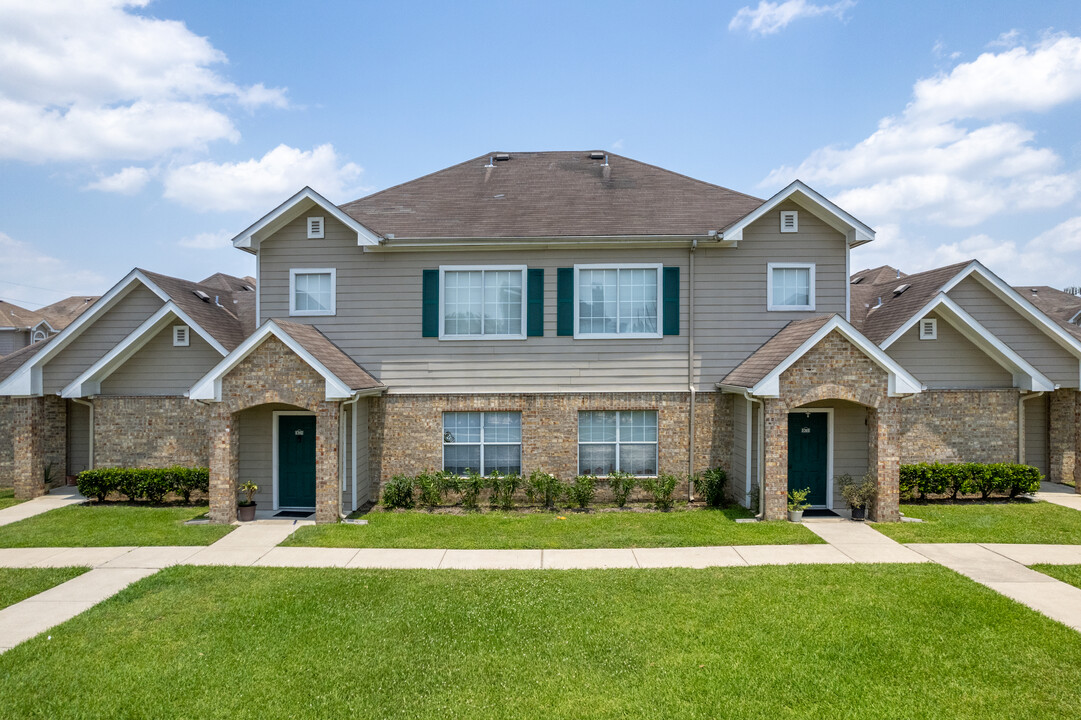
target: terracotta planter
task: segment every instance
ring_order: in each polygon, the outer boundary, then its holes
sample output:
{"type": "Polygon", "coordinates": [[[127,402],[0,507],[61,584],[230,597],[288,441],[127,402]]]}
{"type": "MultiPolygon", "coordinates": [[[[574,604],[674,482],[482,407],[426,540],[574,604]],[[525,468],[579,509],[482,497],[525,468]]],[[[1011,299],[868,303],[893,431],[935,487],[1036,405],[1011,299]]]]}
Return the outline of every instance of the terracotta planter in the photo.
{"type": "Polygon", "coordinates": [[[244,522],[253,521],[255,518],[257,503],[253,503],[249,505],[238,505],[237,514],[238,520],[244,522]]]}

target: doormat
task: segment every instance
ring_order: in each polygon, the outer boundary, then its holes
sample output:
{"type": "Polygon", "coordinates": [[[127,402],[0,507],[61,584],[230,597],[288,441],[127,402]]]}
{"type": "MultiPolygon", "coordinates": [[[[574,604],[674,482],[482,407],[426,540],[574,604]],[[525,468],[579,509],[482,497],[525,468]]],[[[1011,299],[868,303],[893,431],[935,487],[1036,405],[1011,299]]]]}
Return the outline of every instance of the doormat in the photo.
{"type": "Polygon", "coordinates": [[[832,510],[821,508],[815,509],[808,509],[804,511],[804,517],[840,517],[837,513],[832,510]]]}
{"type": "Polygon", "coordinates": [[[307,518],[314,514],[312,511],[303,511],[287,510],[278,512],[274,517],[279,518],[307,518]]]}

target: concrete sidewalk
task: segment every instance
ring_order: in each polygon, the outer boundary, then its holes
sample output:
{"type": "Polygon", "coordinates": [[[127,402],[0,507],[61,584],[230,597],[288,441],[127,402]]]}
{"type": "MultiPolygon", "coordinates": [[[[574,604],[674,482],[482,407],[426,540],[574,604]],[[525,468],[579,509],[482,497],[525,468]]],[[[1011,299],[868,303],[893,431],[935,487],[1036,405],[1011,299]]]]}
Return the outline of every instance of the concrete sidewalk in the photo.
{"type": "Polygon", "coordinates": [[[1078,494],[1073,487],[1056,483],[1041,481],[1040,486],[1040,491],[1034,494],[1036,499],[1048,502],[1072,509],[1081,511],[1081,494],[1078,494]]]}
{"type": "Polygon", "coordinates": [[[65,506],[85,502],[86,498],[79,493],[77,488],[65,486],[51,490],[49,494],[0,510],[0,526],[9,524],[65,506]]]}

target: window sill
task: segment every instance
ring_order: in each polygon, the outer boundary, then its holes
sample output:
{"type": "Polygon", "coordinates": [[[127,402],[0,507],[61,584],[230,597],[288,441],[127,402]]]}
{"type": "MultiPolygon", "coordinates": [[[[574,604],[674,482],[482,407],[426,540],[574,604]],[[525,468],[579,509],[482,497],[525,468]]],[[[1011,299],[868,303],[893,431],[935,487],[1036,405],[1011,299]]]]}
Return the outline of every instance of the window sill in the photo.
{"type": "Polygon", "coordinates": [[[576,332],[573,337],[577,340],[616,340],[621,339],[630,340],[653,339],[663,339],[664,335],[661,333],[584,333],[576,332]]]}
{"type": "Polygon", "coordinates": [[[767,311],[772,312],[776,311],[797,312],[811,312],[815,311],[815,306],[767,306],[767,311]]]}
{"type": "Polygon", "coordinates": [[[329,311],[291,311],[289,314],[290,317],[303,317],[326,316],[335,316],[337,312],[329,311]]]}
{"type": "Polygon", "coordinates": [[[528,338],[524,335],[440,335],[437,340],[444,341],[502,341],[525,340],[528,338]]]}

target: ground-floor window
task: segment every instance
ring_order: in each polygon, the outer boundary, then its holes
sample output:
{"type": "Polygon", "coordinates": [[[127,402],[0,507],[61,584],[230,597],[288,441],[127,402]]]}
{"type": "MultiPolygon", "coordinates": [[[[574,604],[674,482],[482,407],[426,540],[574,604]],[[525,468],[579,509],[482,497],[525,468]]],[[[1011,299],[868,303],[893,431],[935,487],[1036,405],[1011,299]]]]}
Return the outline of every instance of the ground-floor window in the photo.
{"type": "Polygon", "coordinates": [[[443,470],[464,476],[473,470],[487,476],[497,471],[503,474],[521,473],[521,414],[517,412],[444,412],[443,417],[443,470]]]}
{"type": "Polygon", "coordinates": [[[657,474],[658,460],[658,415],[656,411],[580,411],[579,416],[579,473],[602,476],[618,471],[640,476],[652,476],[657,474]]]}

